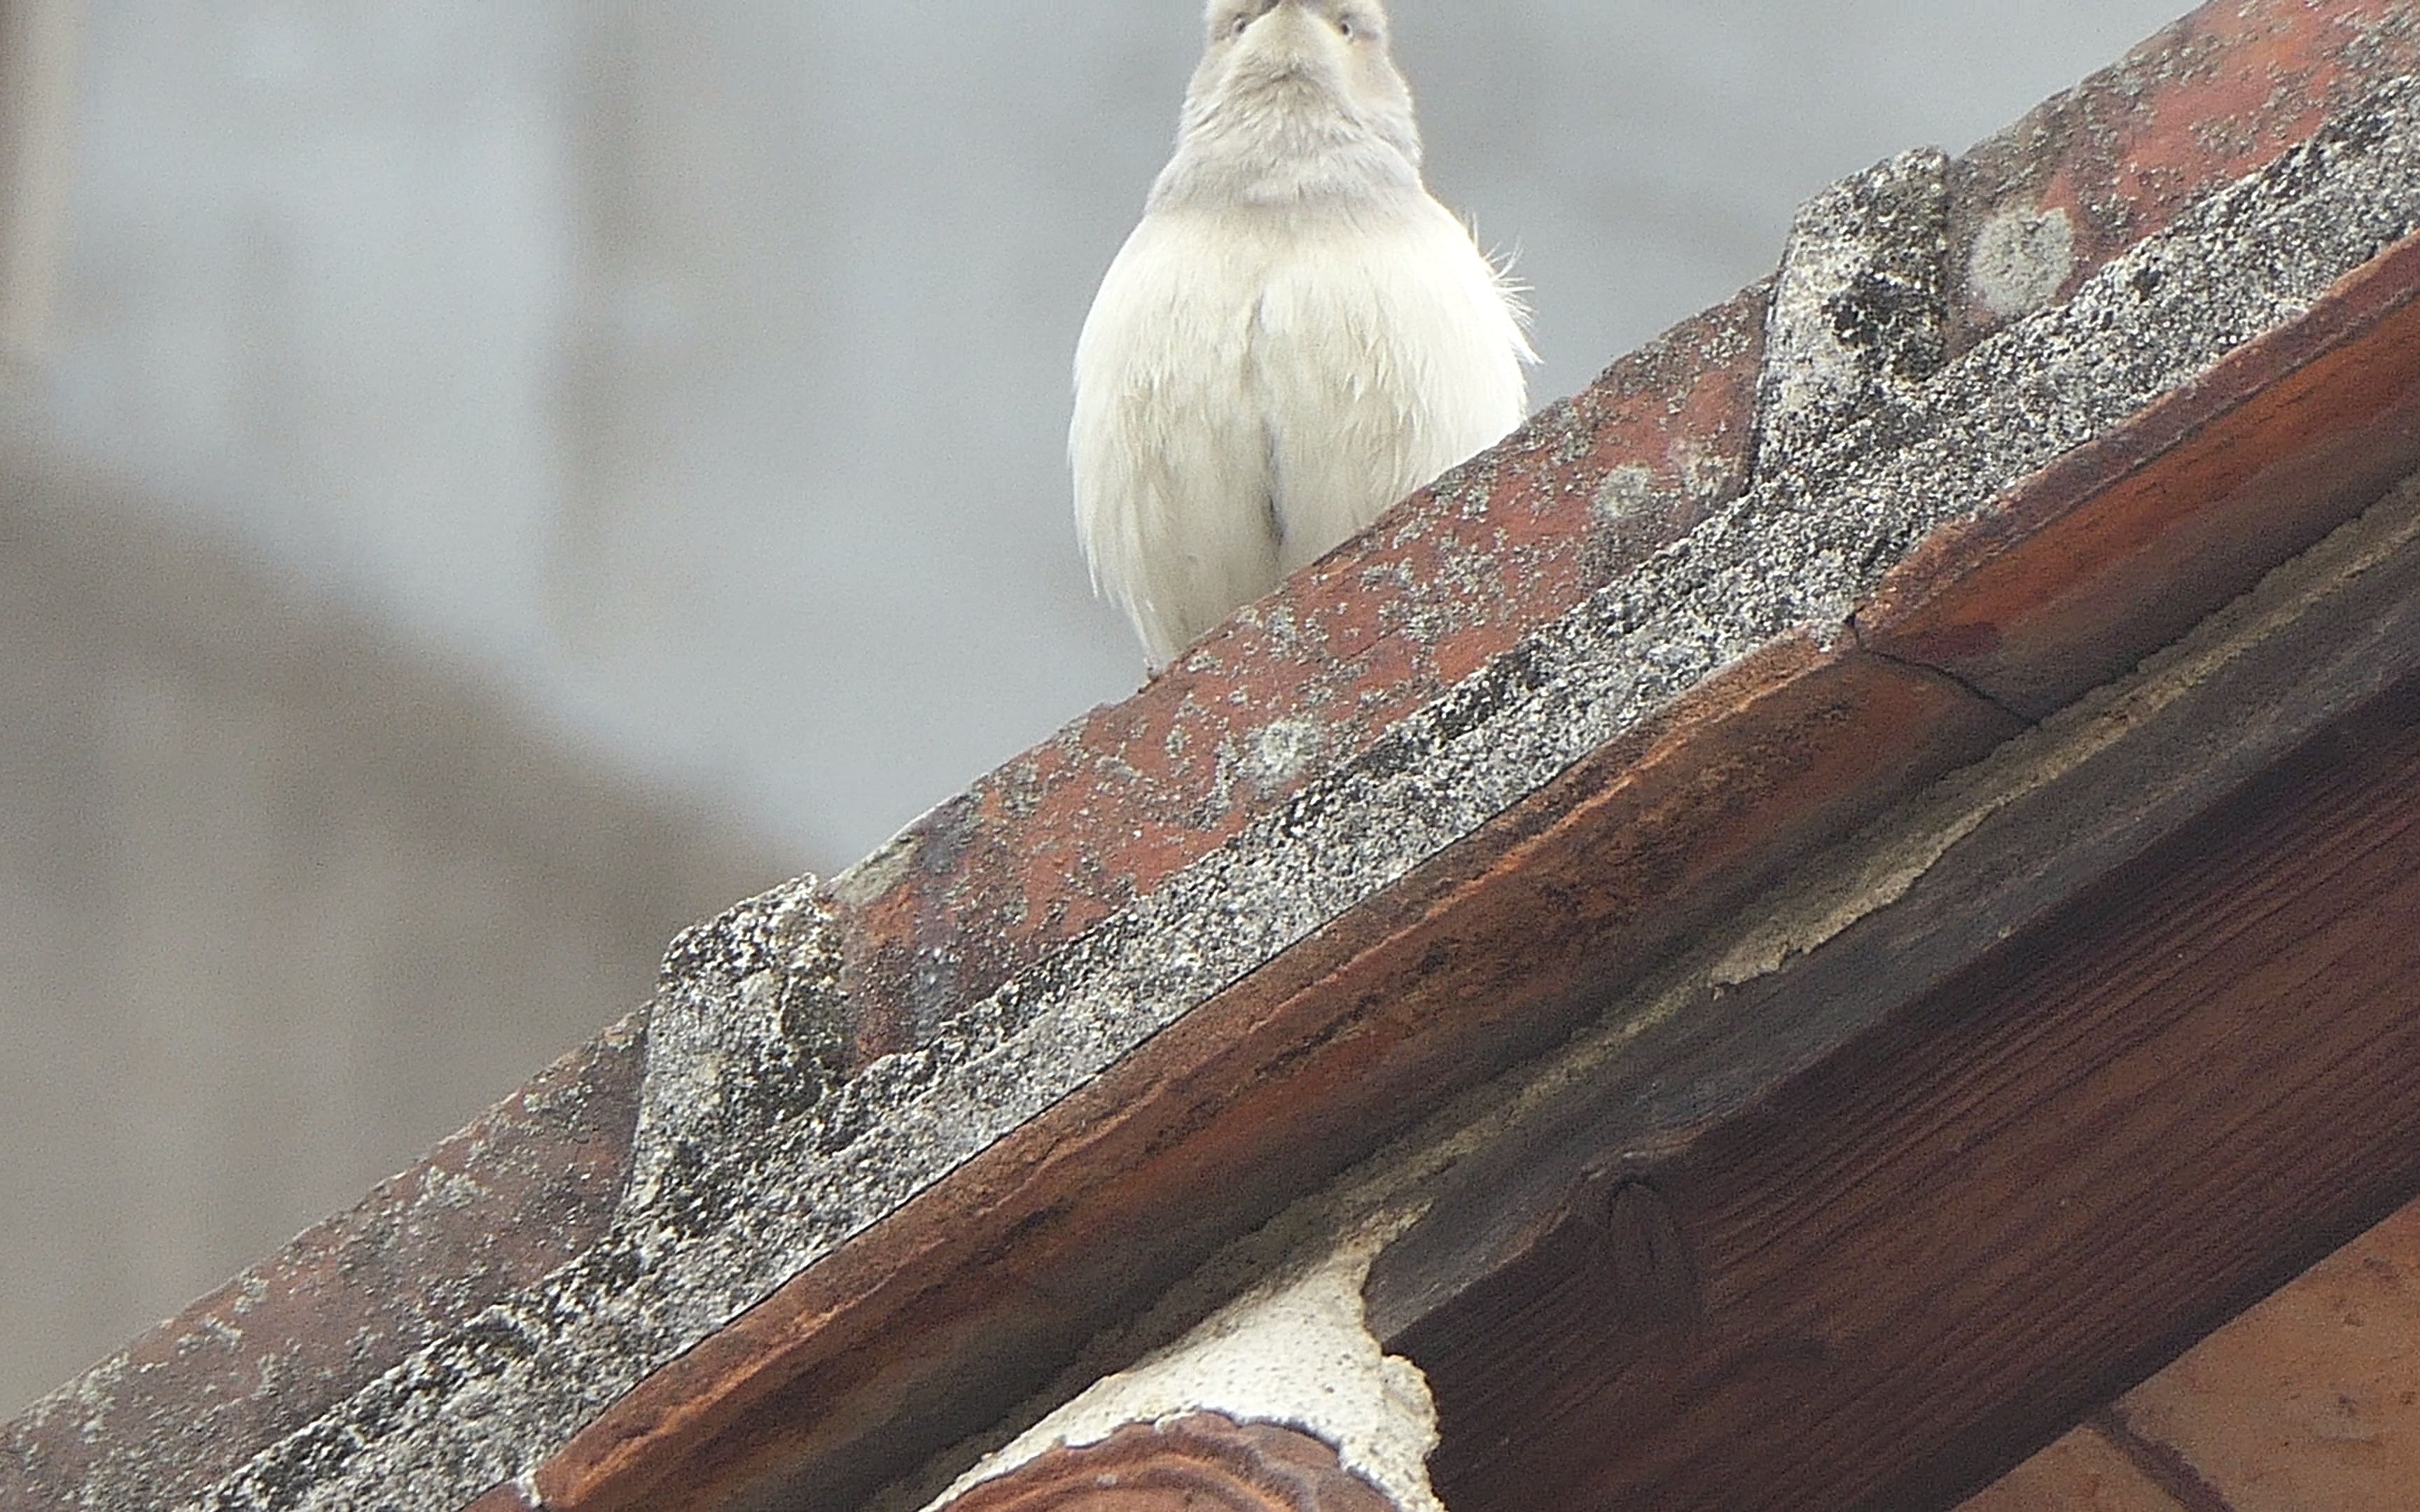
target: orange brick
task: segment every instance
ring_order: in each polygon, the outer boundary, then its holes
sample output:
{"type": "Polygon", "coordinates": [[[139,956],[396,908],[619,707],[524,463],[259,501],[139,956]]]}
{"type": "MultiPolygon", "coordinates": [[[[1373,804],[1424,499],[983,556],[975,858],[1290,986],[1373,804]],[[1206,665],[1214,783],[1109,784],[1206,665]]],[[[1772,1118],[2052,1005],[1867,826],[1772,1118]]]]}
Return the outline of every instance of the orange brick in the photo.
{"type": "Polygon", "coordinates": [[[1960,1512],[2185,1512],[2182,1507],[2151,1481],[2097,1430],[2087,1427],[2077,1429],[2031,1458],[1984,1492],[1965,1504],[1960,1512]]]}
{"type": "Polygon", "coordinates": [[[2413,1205],[2355,1242],[2208,1339],[2119,1404],[2119,1415],[2134,1432],[2180,1453],[2236,1512],[2379,1512],[2420,1506],[2420,1204],[2413,1205]]]}

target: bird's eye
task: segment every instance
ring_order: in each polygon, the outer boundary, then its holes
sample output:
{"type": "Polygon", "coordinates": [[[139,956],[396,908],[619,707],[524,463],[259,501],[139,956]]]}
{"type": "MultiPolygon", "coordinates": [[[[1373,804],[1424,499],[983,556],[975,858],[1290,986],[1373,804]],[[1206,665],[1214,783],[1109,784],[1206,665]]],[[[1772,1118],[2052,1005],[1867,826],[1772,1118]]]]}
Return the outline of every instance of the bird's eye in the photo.
{"type": "Polygon", "coordinates": [[[1227,30],[1230,37],[1241,37],[1249,27],[1252,19],[1246,13],[1238,13],[1229,23],[1227,30]]]}
{"type": "Polygon", "coordinates": [[[1336,23],[1337,28],[1343,39],[1350,41],[1354,39],[1362,28],[1358,18],[1351,15],[1339,16],[1336,23]]]}

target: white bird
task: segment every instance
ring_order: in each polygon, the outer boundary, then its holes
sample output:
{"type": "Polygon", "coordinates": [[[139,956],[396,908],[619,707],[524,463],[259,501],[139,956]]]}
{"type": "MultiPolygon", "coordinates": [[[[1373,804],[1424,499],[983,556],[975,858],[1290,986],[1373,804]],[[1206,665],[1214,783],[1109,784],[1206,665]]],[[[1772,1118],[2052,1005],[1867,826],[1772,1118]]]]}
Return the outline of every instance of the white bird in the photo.
{"type": "Polygon", "coordinates": [[[1533,361],[1519,300],[1462,223],[1426,192],[1410,91],[1389,54],[1388,18],[1380,0],[1211,0],[1206,51],[1188,89],[1176,152],[1153,187],[1142,220],[1109,267],[1078,342],[1070,451],[1078,527],[1096,587],[1129,614],[1156,670],[1230,613],[1371,523],[1386,507],[1511,432],[1526,413],[1525,363],[1533,361]]]}

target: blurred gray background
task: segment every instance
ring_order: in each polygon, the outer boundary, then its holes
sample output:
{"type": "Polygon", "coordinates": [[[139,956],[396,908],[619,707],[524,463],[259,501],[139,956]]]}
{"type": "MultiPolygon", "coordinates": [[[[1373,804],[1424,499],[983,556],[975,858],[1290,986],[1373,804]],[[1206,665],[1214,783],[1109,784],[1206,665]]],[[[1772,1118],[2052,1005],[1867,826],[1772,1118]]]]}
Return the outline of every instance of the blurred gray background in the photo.
{"type": "MultiPolygon", "coordinates": [[[[1140,679],[1126,628],[1091,599],[1068,523],[1061,455],[1068,356],[1091,293],[1164,155],[1198,32],[1191,0],[847,5],[822,0],[0,0],[0,1413],[15,1408],[376,1180],[644,996],[671,931],[787,873],[840,866],[982,771],[1140,679]]],[[[1434,185],[1533,286],[1541,401],[1575,389],[1621,351],[1771,269],[1795,202],[1831,178],[1917,143],[1962,147],[2154,31],[2184,0],[1395,0],[1401,53],[1422,100],[1434,185]]]]}

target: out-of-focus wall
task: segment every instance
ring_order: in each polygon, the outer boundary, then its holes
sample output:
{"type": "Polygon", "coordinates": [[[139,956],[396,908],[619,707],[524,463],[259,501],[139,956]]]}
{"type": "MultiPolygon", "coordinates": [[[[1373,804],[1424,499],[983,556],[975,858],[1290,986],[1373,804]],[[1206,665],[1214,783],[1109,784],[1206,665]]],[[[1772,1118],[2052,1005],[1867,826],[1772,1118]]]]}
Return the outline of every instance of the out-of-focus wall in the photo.
{"type": "Polygon", "coordinates": [[[736,839],[697,809],[604,777],[465,677],[403,652],[359,614],[279,589],[203,532],[161,524],[157,506],[30,443],[13,424],[0,432],[0,1417],[382,1178],[645,996],[661,945],[682,925],[778,878],[767,847],[736,839]]]}
{"type": "Polygon", "coordinates": [[[76,105],[76,50],[83,0],[0,0],[0,359],[23,367],[46,356],[70,163],[70,126],[76,105]]]}

